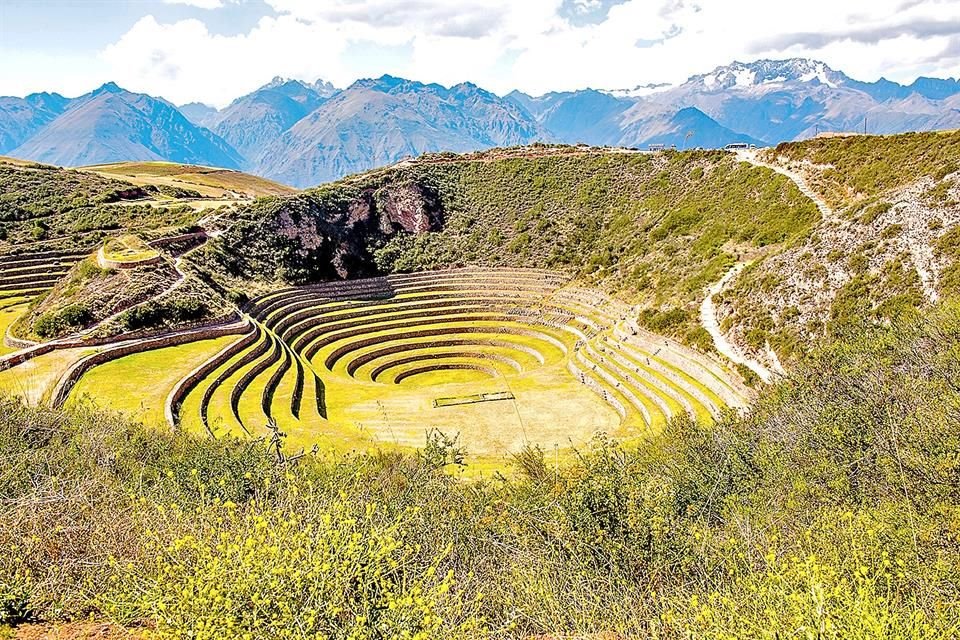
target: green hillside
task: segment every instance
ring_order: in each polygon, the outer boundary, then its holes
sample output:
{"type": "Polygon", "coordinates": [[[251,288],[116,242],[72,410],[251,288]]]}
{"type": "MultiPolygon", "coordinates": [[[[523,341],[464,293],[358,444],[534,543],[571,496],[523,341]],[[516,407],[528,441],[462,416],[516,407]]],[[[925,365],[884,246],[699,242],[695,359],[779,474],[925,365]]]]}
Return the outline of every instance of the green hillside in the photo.
{"type": "Polygon", "coordinates": [[[295,198],[263,200],[242,210],[231,230],[205,251],[205,265],[237,283],[254,279],[270,283],[302,284],[324,279],[469,265],[559,268],[645,309],[641,317],[649,327],[709,348],[705,337],[696,328],[696,310],[706,286],[718,280],[738,259],[762,255],[807,233],[820,219],[816,209],[789,180],[768,170],[749,167],[725,152],[695,152],[652,155],[556,147],[498,151],[461,157],[434,156],[412,164],[361,175],[305,192],[295,198]]]}
{"type": "Polygon", "coordinates": [[[808,163],[817,190],[825,196],[835,208],[855,207],[851,214],[861,213],[866,203],[871,203],[891,191],[929,177],[938,186],[950,175],[960,170],[960,131],[935,131],[884,136],[846,136],[822,138],[781,144],[766,153],[769,158],[781,157],[791,161],[808,163]]]}
{"type": "Polygon", "coordinates": [[[798,354],[827,335],[837,335],[873,323],[882,323],[913,314],[933,301],[960,295],[960,244],[957,240],[960,220],[960,196],[958,176],[960,169],[960,131],[916,133],[891,136],[848,136],[823,138],[784,144],[761,153],[763,159],[797,173],[832,210],[832,218],[817,227],[809,237],[748,268],[722,297],[729,314],[724,322],[755,350],[768,343],[785,359],[798,354]]]}

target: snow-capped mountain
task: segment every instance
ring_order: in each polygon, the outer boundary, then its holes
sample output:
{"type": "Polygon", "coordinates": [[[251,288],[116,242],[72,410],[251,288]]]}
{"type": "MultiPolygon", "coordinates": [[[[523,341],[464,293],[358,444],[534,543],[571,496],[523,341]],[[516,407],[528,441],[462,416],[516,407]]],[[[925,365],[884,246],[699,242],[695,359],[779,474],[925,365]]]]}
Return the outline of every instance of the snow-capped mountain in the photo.
{"type": "Polygon", "coordinates": [[[553,92],[536,97],[515,91],[502,98],[467,81],[449,88],[389,76],[358,81],[342,91],[321,80],[312,83],[279,77],[220,111],[196,102],[176,108],[162,99],[124,91],[112,83],[91,94],[74,99],[43,93],[20,98],[0,98],[0,153],[68,165],[134,159],[163,159],[241,167],[291,184],[307,186],[427,151],[465,151],[540,141],[643,147],[651,143],[692,147],[717,147],[737,141],[759,144],[774,144],[831,131],[863,131],[884,133],[960,127],[960,80],[921,77],[907,86],[881,78],[872,82],[857,81],[819,61],[797,58],[734,63],[691,77],[679,85],[642,84],[627,90],[553,92]]]}
{"type": "Polygon", "coordinates": [[[812,136],[825,131],[863,131],[865,119],[868,132],[882,134],[945,127],[960,127],[960,113],[949,104],[953,97],[960,95],[960,84],[957,80],[920,78],[910,85],[903,85],[884,79],[873,82],[857,81],[819,61],[796,58],[784,60],[761,60],[750,63],[736,62],[690,78],[680,85],[651,93],[640,99],[655,104],[667,112],[686,107],[696,107],[723,126],[772,144],[783,141],[812,136]]]}
{"type": "Polygon", "coordinates": [[[834,88],[845,84],[849,79],[845,75],[830,68],[824,63],[812,60],[799,58],[784,60],[763,60],[748,64],[737,62],[727,66],[717,68],[710,73],[691,77],[684,86],[706,92],[715,93],[730,91],[746,91],[755,90],[768,91],[775,90],[789,83],[806,83],[834,88]]]}

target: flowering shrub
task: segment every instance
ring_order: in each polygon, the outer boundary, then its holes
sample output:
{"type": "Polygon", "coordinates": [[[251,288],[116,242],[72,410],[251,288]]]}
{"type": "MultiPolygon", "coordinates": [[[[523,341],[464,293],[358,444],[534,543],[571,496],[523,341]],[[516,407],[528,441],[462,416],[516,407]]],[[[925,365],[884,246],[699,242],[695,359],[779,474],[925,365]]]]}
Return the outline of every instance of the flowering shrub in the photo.
{"type": "Polygon", "coordinates": [[[441,550],[426,564],[415,546],[403,536],[403,524],[413,512],[407,510],[388,522],[377,519],[375,506],[367,505],[359,515],[341,498],[330,504],[308,499],[298,503],[302,510],[263,507],[255,502],[240,508],[233,502],[214,503],[188,512],[177,506],[159,507],[158,529],[149,531],[145,549],[150,561],[140,566],[114,562],[110,588],[102,599],[105,611],[122,620],[153,620],[158,638],[347,638],[355,640],[378,638],[417,639],[475,637],[483,628],[479,618],[471,613],[480,597],[467,604],[455,588],[453,572],[437,570],[449,550],[441,550]]]}

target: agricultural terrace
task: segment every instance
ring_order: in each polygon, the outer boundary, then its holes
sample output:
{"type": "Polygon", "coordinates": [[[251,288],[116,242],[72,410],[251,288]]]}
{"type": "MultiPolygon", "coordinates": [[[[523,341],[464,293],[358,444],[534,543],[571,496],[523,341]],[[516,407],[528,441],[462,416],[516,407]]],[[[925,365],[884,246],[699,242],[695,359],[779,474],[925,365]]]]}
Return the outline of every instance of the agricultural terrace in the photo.
{"type": "Polygon", "coordinates": [[[106,268],[113,266],[125,267],[148,263],[159,260],[160,252],[146,244],[143,240],[136,236],[127,234],[119,237],[106,239],[98,254],[98,260],[101,267],[106,268]]]}
{"type": "Polygon", "coordinates": [[[551,449],[583,444],[601,429],[627,442],[657,433],[670,418],[684,413],[706,421],[728,406],[744,406],[746,393],[720,363],[669,340],[642,331],[629,319],[629,308],[596,291],[572,285],[565,276],[546,270],[464,268],[330,283],[275,291],[251,301],[245,308],[246,331],[230,340],[204,341],[156,350],[151,354],[130,354],[89,370],[73,391],[114,407],[128,409],[130,390],[122,382],[139,370],[152,369],[155,360],[180,375],[158,380],[153,402],[137,399],[137,415],[159,416],[158,398],[164,396],[166,419],[188,430],[216,436],[265,436],[267,422],[275,420],[294,446],[349,450],[374,446],[408,448],[422,446],[426,432],[436,429],[459,439],[473,457],[492,460],[532,444],[551,449]]]}
{"type": "Polygon", "coordinates": [[[0,356],[10,353],[22,345],[8,340],[8,330],[13,323],[25,313],[33,300],[53,287],[70,269],[76,263],[87,254],[67,251],[46,251],[40,252],[0,256],[0,356]]]}

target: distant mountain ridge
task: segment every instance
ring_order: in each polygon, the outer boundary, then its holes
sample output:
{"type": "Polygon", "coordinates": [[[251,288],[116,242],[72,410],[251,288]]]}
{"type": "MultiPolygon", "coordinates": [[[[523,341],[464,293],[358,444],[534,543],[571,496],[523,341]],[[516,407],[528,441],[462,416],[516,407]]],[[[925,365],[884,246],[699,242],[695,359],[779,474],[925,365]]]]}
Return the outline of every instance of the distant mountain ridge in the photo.
{"type": "Polygon", "coordinates": [[[111,83],[75,100],[52,93],[36,93],[22,98],[0,97],[0,154],[72,166],[128,160],[167,160],[242,169],[296,186],[308,186],[427,152],[448,151],[460,152],[543,141],[636,147],[659,144],[687,147],[718,147],[736,141],[765,145],[804,138],[828,131],[887,133],[960,127],[960,80],[919,77],[908,86],[884,79],[862,82],[815,60],[797,58],[734,63],[692,76],[680,85],[646,84],[623,90],[587,89],[531,96],[516,90],[502,97],[468,82],[448,87],[389,76],[360,80],[341,90],[324,81],[308,82],[278,77],[220,110],[197,102],[175,107],[163,99],[126,91],[111,83]]]}
{"type": "Polygon", "coordinates": [[[121,158],[128,160],[163,160],[211,165],[238,170],[243,159],[231,146],[208,130],[193,124],[171,104],[163,100],[127,91],[112,83],[108,83],[90,93],[65,103],[63,111],[29,138],[10,152],[11,156],[66,166],[75,166],[108,163],[121,158]]]}
{"type": "Polygon", "coordinates": [[[244,169],[257,168],[265,149],[296,123],[317,109],[333,93],[325,90],[321,83],[319,92],[316,87],[299,81],[275,78],[271,83],[232,102],[228,107],[207,119],[207,126],[229,143],[245,158],[244,169]]]}
{"type": "Polygon", "coordinates": [[[432,151],[467,151],[499,146],[520,145],[547,138],[548,134],[525,112],[513,104],[470,83],[463,83],[450,88],[387,76],[376,79],[360,80],[323,103],[319,108],[297,123],[266,149],[255,171],[295,185],[313,184],[432,151]]]}

